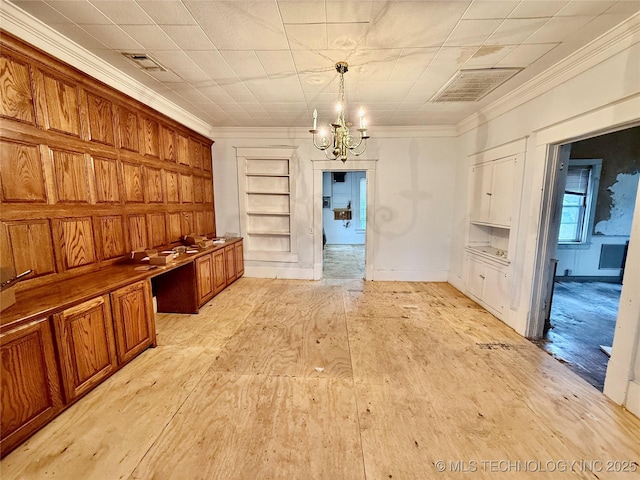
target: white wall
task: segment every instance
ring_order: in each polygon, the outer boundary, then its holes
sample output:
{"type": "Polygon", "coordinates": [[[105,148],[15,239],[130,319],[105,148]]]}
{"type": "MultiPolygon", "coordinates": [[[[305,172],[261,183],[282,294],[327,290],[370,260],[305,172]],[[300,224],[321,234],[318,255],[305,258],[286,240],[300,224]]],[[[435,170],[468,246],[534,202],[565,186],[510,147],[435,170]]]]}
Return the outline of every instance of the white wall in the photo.
{"type": "MultiPolygon", "coordinates": [[[[372,238],[365,239],[371,249],[371,280],[405,280],[446,281],[449,269],[452,222],[451,210],[455,200],[455,172],[458,147],[455,139],[446,133],[434,133],[427,129],[399,134],[372,127],[368,150],[360,159],[375,160],[375,184],[369,187],[375,193],[374,206],[368,209],[368,222],[372,238]]],[[[314,192],[313,175],[313,160],[324,159],[324,154],[313,147],[310,136],[306,130],[262,129],[222,129],[212,133],[216,141],[213,147],[213,166],[217,233],[239,232],[237,172],[235,147],[286,145],[297,145],[296,212],[295,227],[298,240],[298,262],[293,264],[269,262],[246,262],[246,275],[286,278],[313,278],[314,256],[314,242],[321,241],[321,235],[314,231],[314,200],[321,202],[322,192],[314,192]]],[[[357,160],[348,160],[346,166],[359,171],[357,160]]],[[[331,163],[342,168],[341,161],[331,163]]]]}
{"type": "Polygon", "coordinates": [[[365,243],[365,230],[360,228],[360,214],[359,210],[360,188],[360,180],[366,177],[366,172],[345,172],[345,182],[333,182],[331,172],[323,172],[323,197],[330,197],[330,208],[323,208],[322,212],[323,218],[323,228],[328,244],[345,245],[361,245],[365,243]],[[352,220],[335,220],[334,208],[346,208],[351,201],[352,220]]]}

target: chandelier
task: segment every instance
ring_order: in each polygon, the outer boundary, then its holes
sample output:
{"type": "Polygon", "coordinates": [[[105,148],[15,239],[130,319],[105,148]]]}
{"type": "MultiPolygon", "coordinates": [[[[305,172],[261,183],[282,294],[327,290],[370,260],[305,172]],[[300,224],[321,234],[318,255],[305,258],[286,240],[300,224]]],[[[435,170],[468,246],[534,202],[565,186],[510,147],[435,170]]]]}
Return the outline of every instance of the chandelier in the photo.
{"type": "Polygon", "coordinates": [[[356,141],[350,133],[345,121],[344,79],[344,75],[348,70],[348,64],[345,62],[339,62],[334,66],[340,75],[339,84],[339,101],[336,107],[337,115],[335,122],[330,124],[331,130],[329,138],[324,130],[317,130],[317,110],[314,109],[313,116],[313,129],[309,130],[313,135],[313,142],[315,147],[324,152],[327,158],[331,160],[341,159],[345,163],[349,153],[355,156],[361,155],[366,150],[366,141],[369,137],[367,134],[366,124],[362,108],[359,113],[359,128],[356,129],[359,133],[359,139],[356,141]],[[316,133],[320,134],[320,145],[316,141],[316,133]],[[362,144],[362,150],[358,150],[362,144]]]}

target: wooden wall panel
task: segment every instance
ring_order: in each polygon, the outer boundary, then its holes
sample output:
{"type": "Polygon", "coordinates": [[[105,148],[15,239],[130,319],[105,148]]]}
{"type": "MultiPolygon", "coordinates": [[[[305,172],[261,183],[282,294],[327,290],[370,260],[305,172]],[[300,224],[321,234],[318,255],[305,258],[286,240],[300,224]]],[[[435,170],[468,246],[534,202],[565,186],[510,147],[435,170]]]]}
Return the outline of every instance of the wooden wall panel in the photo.
{"type": "Polygon", "coordinates": [[[216,236],[215,219],[214,213],[212,209],[209,211],[205,212],[205,234],[213,236],[216,236]]]}
{"type": "Polygon", "coordinates": [[[138,119],[136,113],[122,106],[118,106],[118,118],[119,144],[120,148],[135,152],[139,152],[138,131],[138,119]]]}
{"type": "Polygon", "coordinates": [[[167,170],[165,171],[166,193],[166,199],[167,203],[180,203],[179,186],[179,173],[167,170]]]}
{"type": "Polygon", "coordinates": [[[95,157],[93,159],[96,190],[96,199],[97,203],[119,203],[121,200],[120,189],[119,187],[120,183],[118,172],[118,165],[117,160],[109,158],[95,157]]]}
{"type": "Polygon", "coordinates": [[[14,142],[3,139],[0,145],[0,177],[2,197],[2,202],[27,202],[46,203],[47,199],[41,159],[38,146],[33,144],[14,142]]]}
{"type": "Polygon", "coordinates": [[[114,119],[113,103],[92,93],[86,93],[87,112],[89,129],[89,139],[94,142],[100,143],[111,146],[115,146],[114,119]]]}
{"type": "Polygon", "coordinates": [[[147,193],[147,201],[150,203],[163,203],[163,188],[162,173],[161,169],[146,167],[145,170],[145,185],[147,193]]]}
{"type": "Polygon", "coordinates": [[[165,215],[164,213],[154,213],[149,215],[149,229],[150,247],[155,248],[167,244],[166,232],[165,215]]]}
{"type": "Polygon", "coordinates": [[[96,261],[96,257],[95,242],[93,234],[92,221],[90,217],[84,218],[79,217],[71,219],[62,219],[56,221],[63,266],[65,270],[71,269],[90,264],[96,261]]]}
{"type": "Polygon", "coordinates": [[[44,117],[44,124],[47,129],[73,136],[80,137],[81,131],[79,106],[80,106],[78,86],[66,81],[55,77],[47,73],[41,72],[38,76],[42,86],[44,96],[39,103],[43,107],[42,110],[44,117]]]}
{"type": "Polygon", "coordinates": [[[41,276],[54,273],[56,269],[54,254],[54,246],[50,222],[45,219],[4,223],[3,228],[5,233],[7,253],[3,247],[3,258],[8,258],[5,254],[9,254],[16,272],[20,273],[29,269],[34,270],[30,278],[41,276]]]}
{"type": "Polygon", "coordinates": [[[63,150],[51,149],[51,153],[53,161],[57,202],[80,203],[90,203],[90,193],[88,181],[87,160],[83,153],[63,150]]]}
{"type": "Polygon", "coordinates": [[[107,260],[126,255],[128,251],[127,247],[125,225],[124,217],[120,215],[101,216],[97,218],[99,233],[99,239],[102,246],[102,259],[107,260]]]}
{"type": "Polygon", "coordinates": [[[194,199],[193,186],[193,177],[189,175],[180,174],[180,196],[182,203],[193,203],[194,199]]]}
{"type": "Polygon", "coordinates": [[[0,116],[33,125],[35,124],[35,115],[33,97],[31,86],[31,73],[29,65],[7,56],[3,54],[0,57],[0,116]]]}
{"type": "Polygon", "coordinates": [[[128,217],[129,237],[129,242],[131,250],[143,249],[149,247],[149,243],[147,233],[146,216],[142,214],[138,215],[131,215],[128,217]]]}
{"type": "Polygon", "coordinates": [[[141,150],[144,155],[159,158],[160,154],[160,138],[158,122],[150,118],[143,118],[141,123],[142,127],[141,138],[142,136],[142,141],[141,150]]]}
{"type": "Polygon", "coordinates": [[[176,162],[175,149],[175,136],[173,130],[163,125],[160,126],[162,149],[161,147],[161,151],[162,159],[167,161],[176,162]]]}
{"type": "Polygon", "coordinates": [[[126,202],[135,203],[144,203],[144,197],[142,165],[126,162],[122,162],[124,185],[124,198],[126,202]]]}
{"type": "Polygon", "coordinates": [[[16,286],[23,290],[102,268],[127,255],[132,249],[149,247],[166,248],[179,242],[182,235],[190,233],[211,233],[214,227],[210,140],[158,112],[30,46],[5,31],[0,37],[0,252],[3,260],[21,270],[34,269],[35,273],[16,286]]]}
{"type": "Polygon", "coordinates": [[[190,165],[189,154],[189,145],[188,138],[183,135],[179,133],[176,133],[176,159],[178,163],[185,165],[190,165]]]}
{"type": "Polygon", "coordinates": [[[166,217],[167,239],[169,243],[179,242],[182,234],[181,227],[181,213],[167,213],[166,217]]]}

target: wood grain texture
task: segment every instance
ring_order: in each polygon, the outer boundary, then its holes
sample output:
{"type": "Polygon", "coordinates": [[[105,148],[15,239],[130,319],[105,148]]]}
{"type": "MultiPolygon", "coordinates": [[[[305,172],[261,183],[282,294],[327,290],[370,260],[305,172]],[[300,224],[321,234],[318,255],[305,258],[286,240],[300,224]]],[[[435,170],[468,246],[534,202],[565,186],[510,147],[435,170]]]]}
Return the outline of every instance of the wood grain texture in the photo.
{"type": "Polygon", "coordinates": [[[134,152],[139,152],[138,129],[138,118],[136,113],[122,106],[118,107],[119,144],[120,148],[134,152]]]}
{"type": "Polygon", "coordinates": [[[214,288],[216,295],[223,290],[227,284],[226,268],[226,264],[223,250],[218,250],[220,251],[213,252],[214,282],[214,288]]]}
{"type": "Polygon", "coordinates": [[[122,163],[123,172],[125,201],[131,203],[144,203],[144,198],[143,167],[142,165],[126,162],[122,163]]]}
{"type": "Polygon", "coordinates": [[[205,231],[208,236],[214,237],[216,236],[215,221],[215,215],[213,211],[214,210],[209,210],[205,212],[205,231]]]}
{"type": "Polygon", "coordinates": [[[0,116],[33,125],[35,121],[33,94],[31,86],[31,74],[29,65],[4,54],[0,56],[0,116]]]}
{"type": "Polygon", "coordinates": [[[93,388],[116,370],[117,363],[109,297],[102,296],[66,310],[54,316],[54,321],[57,343],[62,371],[63,384],[67,401],[75,400],[93,388]]]}
{"type": "Polygon", "coordinates": [[[124,216],[120,215],[113,215],[111,216],[101,216],[97,219],[100,235],[100,243],[102,247],[102,259],[106,260],[116,258],[127,254],[126,231],[124,216]]]}
{"type": "Polygon", "coordinates": [[[198,304],[201,306],[215,295],[214,287],[213,262],[212,254],[196,259],[196,271],[198,295],[198,304]]]}
{"type": "Polygon", "coordinates": [[[147,193],[147,201],[150,203],[163,203],[164,199],[163,192],[163,186],[162,171],[163,170],[149,167],[145,167],[145,178],[144,187],[147,193]]]}
{"type": "Polygon", "coordinates": [[[151,345],[155,345],[155,323],[153,319],[153,312],[151,292],[149,281],[141,281],[117,290],[111,293],[111,299],[113,311],[113,321],[115,329],[118,362],[122,364],[127,362],[151,345]]]}
{"type": "Polygon", "coordinates": [[[244,273],[244,267],[243,244],[242,239],[240,242],[236,243],[235,248],[235,256],[236,266],[235,266],[237,278],[241,277],[244,273]]]}
{"type": "Polygon", "coordinates": [[[141,149],[143,155],[158,158],[160,157],[160,140],[159,125],[157,121],[148,117],[144,117],[141,122],[141,138],[142,142],[141,149]]]}
{"type": "Polygon", "coordinates": [[[96,251],[91,218],[79,218],[57,220],[56,222],[59,233],[60,251],[62,258],[64,269],[71,269],[90,264],[96,261],[96,251]]]}
{"type": "Polygon", "coordinates": [[[193,176],[189,175],[180,174],[180,196],[182,203],[193,203],[194,201],[193,176]]]}
{"type": "Polygon", "coordinates": [[[224,250],[226,275],[227,283],[233,282],[236,278],[236,266],[235,249],[235,245],[227,245],[224,250]]]}
{"type": "Polygon", "coordinates": [[[179,193],[180,189],[179,184],[179,174],[180,173],[168,170],[165,170],[166,198],[167,203],[180,203],[180,197],[179,193]]]}
{"type": "Polygon", "coordinates": [[[115,159],[99,157],[93,157],[94,170],[96,190],[96,201],[99,203],[119,203],[121,200],[120,187],[121,183],[119,179],[118,168],[118,163],[115,159]]]}
{"type": "Polygon", "coordinates": [[[13,448],[58,413],[62,407],[62,398],[51,332],[47,317],[32,322],[22,327],[0,335],[1,364],[2,372],[1,380],[2,386],[1,393],[0,428],[2,435],[0,446],[0,455],[13,448]]]}
{"type": "Polygon", "coordinates": [[[195,213],[194,211],[195,225],[195,231],[199,234],[204,235],[206,232],[206,226],[205,217],[206,213],[203,211],[196,211],[195,213]]]}
{"type": "Polygon", "coordinates": [[[182,236],[187,235],[192,233],[196,233],[195,228],[196,227],[195,222],[194,213],[184,211],[181,215],[181,224],[182,236]]]}
{"type": "Polygon", "coordinates": [[[198,176],[193,176],[193,202],[199,204],[204,202],[204,189],[203,191],[204,183],[203,178],[198,176]]]}
{"type": "Polygon", "coordinates": [[[31,269],[33,277],[43,276],[55,272],[56,268],[54,258],[54,245],[51,225],[48,220],[31,220],[33,221],[13,222],[8,222],[3,225],[7,232],[8,246],[8,252],[10,252],[16,272],[22,272],[31,269]]]}
{"type": "Polygon", "coordinates": [[[45,112],[46,117],[45,124],[49,130],[52,130],[77,137],[80,137],[81,132],[79,106],[80,104],[78,87],[70,82],[57,78],[47,73],[41,72],[41,79],[43,83],[45,112]]]}
{"type": "Polygon", "coordinates": [[[155,248],[167,244],[166,232],[165,213],[154,213],[148,215],[149,234],[150,242],[150,247],[155,248]]]}
{"type": "Polygon", "coordinates": [[[190,163],[194,168],[202,169],[203,158],[202,157],[202,146],[199,141],[189,137],[188,141],[189,155],[190,159],[190,163]]]}
{"type": "Polygon", "coordinates": [[[214,199],[213,182],[211,179],[208,178],[204,180],[203,185],[203,197],[204,203],[208,204],[212,204],[214,199]]]}
{"type": "Polygon", "coordinates": [[[57,201],[68,203],[90,203],[90,193],[88,180],[87,159],[83,153],[79,152],[51,149],[51,154],[53,161],[57,201]]]}
{"type": "Polygon", "coordinates": [[[168,213],[167,216],[166,226],[167,228],[167,239],[169,243],[179,242],[182,234],[181,220],[182,216],[181,213],[168,213]]]}
{"type": "Polygon", "coordinates": [[[144,249],[149,247],[149,240],[147,234],[147,229],[146,216],[142,214],[137,215],[128,215],[129,243],[131,250],[144,249]]]}
{"type": "Polygon", "coordinates": [[[2,189],[2,202],[23,202],[46,203],[47,197],[43,173],[43,167],[38,146],[33,144],[14,142],[3,140],[0,144],[0,178],[2,189]]]}
{"type": "Polygon", "coordinates": [[[113,103],[110,101],[87,91],[86,98],[90,141],[100,143],[111,146],[115,146],[114,121],[114,116],[113,103]]]}
{"type": "Polygon", "coordinates": [[[203,169],[208,172],[212,172],[212,153],[211,146],[209,145],[203,144],[203,169]]]}
{"type": "Polygon", "coordinates": [[[176,148],[175,152],[177,163],[184,165],[190,165],[189,152],[189,142],[187,137],[180,133],[176,133],[175,138],[176,144],[176,148]]]}
{"type": "Polygon", "coordinates": [[[160,125],[160,131],[162,146],[161,151],[162,159],[167,161],[176,162],[175,145],[175,134],[173,130],[169,128],[164,125],[160,125]]]}

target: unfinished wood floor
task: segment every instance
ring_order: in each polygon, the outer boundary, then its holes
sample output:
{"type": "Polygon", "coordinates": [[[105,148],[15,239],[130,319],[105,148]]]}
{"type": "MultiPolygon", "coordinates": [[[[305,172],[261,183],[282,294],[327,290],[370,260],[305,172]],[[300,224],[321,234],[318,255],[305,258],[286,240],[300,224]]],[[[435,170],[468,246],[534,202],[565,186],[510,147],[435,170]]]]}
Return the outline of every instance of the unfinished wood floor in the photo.
{"type": "Polygon", "coordinates": [[[447,284],[346,281],[342,283],[250,279],[242,278],[210,302],[196,315],[158,315],[158,348],[148,350],[0,462],[2,479],[288,479],[356,479],[519,478],[638,478],[638,473],[614,473],[622,469],[635,470],[640,459],[640,420],[607,400],[602,394],[564,366],[517,334],[447,284]]]}

